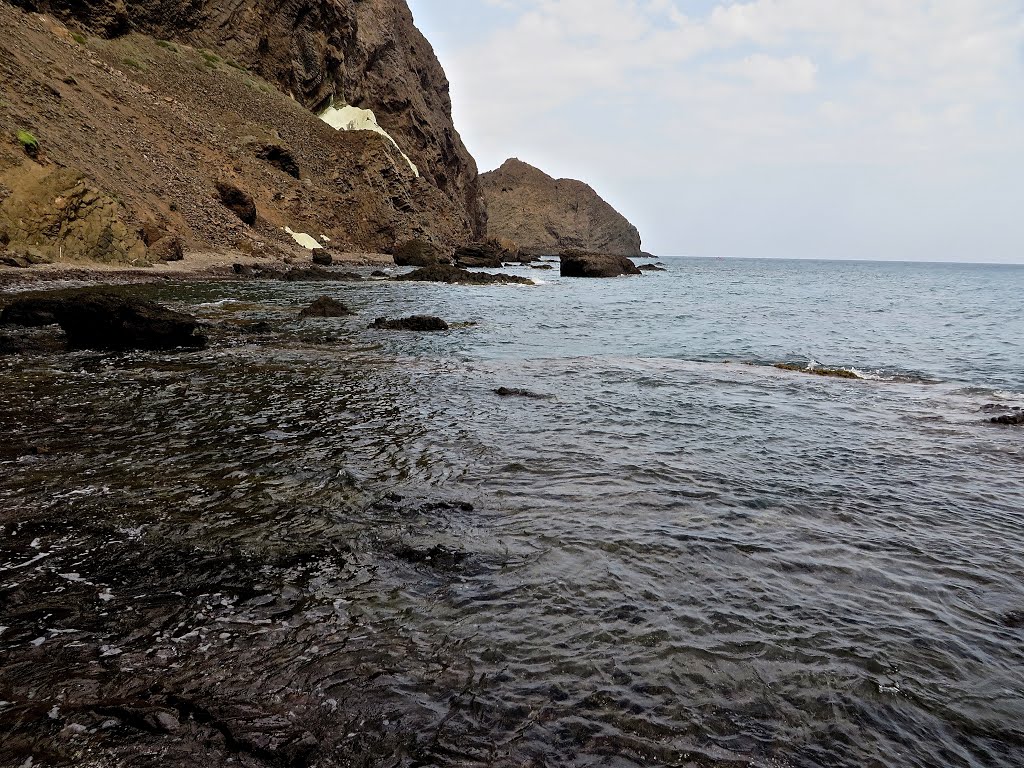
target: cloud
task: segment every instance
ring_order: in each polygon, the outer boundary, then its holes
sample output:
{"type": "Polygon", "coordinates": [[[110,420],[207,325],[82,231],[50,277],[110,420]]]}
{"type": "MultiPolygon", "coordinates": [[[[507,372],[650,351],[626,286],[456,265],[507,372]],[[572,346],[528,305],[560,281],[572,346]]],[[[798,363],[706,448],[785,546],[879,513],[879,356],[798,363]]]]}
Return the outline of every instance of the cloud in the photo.
{"type": "MultiPolygon", "coordinates": [[[[1000,184],[1007,164],[1024,159],[1024,10],[1018,0],[691,0],[488,0],[465,3],[461,18],[493,14],[476,34],[443,40],[443,60],[452,83],[457,123],[483,168],[494,167],[512,153],[534,160],[556,174],[581,176],[611,186],[610,197],[625,199],[638,189],[668,186],[673,179],[726,177],[792,171],[794,177],[870,168],[883,199],[887,175],[935,189],[962,177],[1000,184]]],[[[465,0],[413,0],[417,16],[447,12],[465,0]]],[[[806,205],[812,208],[845,192],[825,186],[806,205]]],[[[1024,231],[1010,226],[1008,242],[1024,231]]],[[[905,227],[926,225],[908,218],[905,227]]]]}

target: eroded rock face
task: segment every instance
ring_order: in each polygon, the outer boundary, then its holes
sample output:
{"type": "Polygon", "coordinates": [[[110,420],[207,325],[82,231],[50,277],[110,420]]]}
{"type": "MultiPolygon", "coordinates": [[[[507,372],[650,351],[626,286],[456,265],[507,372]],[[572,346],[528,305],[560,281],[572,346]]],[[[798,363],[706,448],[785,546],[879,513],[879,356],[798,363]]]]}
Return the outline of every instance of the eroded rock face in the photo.
{"type": "Polygon", "coordinates": [[[103,36],[117,36],[133,30],[216,50],[276,85],[308,108],[318,112],[333,102],[371,109],[381,125],[422,172],[422,176],[456,204],[465,217],[465,226],[477,237],[485,230],[485,213],[477,181],[477,169],[452,122],[448,80],[428,41],[417,29],[405,0],[231,0],[99,0],[87,3],[64,0],[16,0],[16,5],[56,15],[103,36]]]}
{"type": "Polygon", "coordinates": [[[147,249],[138,227],[132,225],[120,203],[99,189],[79,172],[69,168],[51,169],[30,162],[4,173],[3,182],[13,191],[0,205],[0,229],[12,252],[24,248],[26,253],[36,253],[44,260],[91,261],[118,264],[147,263],[147,249]]]}
{"type": "Polygon", "coordinates": [[[480,181],[487,208],[489,236],[514,241],[526,252],[556,254],[569,248],[630,257],[641,254],[641,240],[638,230],[585,183],[568,179],[556,179],[517,159],[509,159],[499,169],[480,175],[480,181]]]}

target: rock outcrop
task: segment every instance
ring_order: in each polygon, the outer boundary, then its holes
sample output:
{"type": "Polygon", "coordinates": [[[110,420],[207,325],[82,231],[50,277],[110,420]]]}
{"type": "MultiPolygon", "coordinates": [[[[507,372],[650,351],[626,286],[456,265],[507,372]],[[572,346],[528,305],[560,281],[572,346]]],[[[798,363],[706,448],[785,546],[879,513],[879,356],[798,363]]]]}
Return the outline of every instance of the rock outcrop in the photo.
{"type": "Polygon", "coordinates": [[[566,251],[561,256],[560,274],[565,277],[604,278],[643,274],[628,257],[603,254],[586,253],[578,251],[566,251]]]}
{"type": "MultiPolygon", "coordinates": [[[[428,41],[417,29],[405,0],[190,0],[96,0],[87,3],[62,0],[13,0],[18,6],[49,13],[102,37],[119,37],[132,31],[215,51],[219,58],[262,77],[311,111],[318,112],[334,103],[373,110],[376,120],[412,160],[425,179],[453,203],[466,231],[476,238],[484,234],[485,214],[477,180],[477,169],[452,122],[448,80],[428,41]]],[[[299,162],[289,154],[284,170],[297,175],[299,162]]]]}
{"type": "Polygon", "coordinates": [[[194,317],[170,310],[153,302],[111,290],[69,289],[20,297],[4,308],[0,316],[0,325],[16,325],[32,327],[59,324],[66,335],[69,347],[77,349],[124,350],[138,349],[163,350],[182,348],[200,348],[206,345],[206,338],[198,333],[198,323],[194,317]]]}
{"type": "Polygon", "coordinates": [[[395,281],[429,282],[436,282],[450,284],[477,285],[512,284],[534,285],[533,281],[526,278],[500,273],[496,274],[473,272],[450,265],[441,264],[422,268],[394,278],[395,281]]]}
{"type": "Polygon", "coordinates": [[[556,179],[517,159],[509,159],[498,169],[481,175],[480,180],[488,215],[487,230],[489,236],[514,241],[526,252],[552,254],[571,249],[631,257],[641,255],[641,240],[638,230],[584,182],[567,179],[556,179]]]}

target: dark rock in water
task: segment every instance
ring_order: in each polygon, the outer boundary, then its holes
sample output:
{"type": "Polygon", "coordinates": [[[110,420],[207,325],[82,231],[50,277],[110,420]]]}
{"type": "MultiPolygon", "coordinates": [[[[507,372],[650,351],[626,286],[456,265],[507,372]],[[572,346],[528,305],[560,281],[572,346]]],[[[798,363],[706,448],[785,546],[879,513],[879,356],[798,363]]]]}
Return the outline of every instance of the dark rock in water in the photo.
{"type": "Polygon", "coordinates": [[[251,277],[255,276],[256,271],[252,266],[239,263],[234,263],[232,266],[233,273],[240,276],[251,277]]]}
{"type": "Polygon", "coordinates": [[[256,277],[268,277],[272,279],[278,279],[289,282],[325,282],[329,281],[342,282],[355,282],[364,279],[359,274],[352,272],[335,272],[318,266],[303,268],[294,268],[282,273],[271,270],[268,274],[258,273],[256,277]]]}
{"type": "Polygon", "coordinates": [[[21,328],[16,332],[6,332],[0,331],[0,356],[19,354],[35,354],[61,352],[65,349],[64,339],[60,337],[60,331],[55,328],[21,328]]]}
{"type": "Polygon", "coordinates": [[[447,550],[438,545],[428,548],[419,548],[407,545],[402,545],[395,550],[395,556],[409,563],[428,565],[438,570],[447,571],[459,569],[469,557],[467,553],[454,550],[447,550]]]}
{"type": "Polygon", "coordinates": [[[300,312],[300,317],[306,318],[310,317],[327,318],[332,318],[348,316],[355,314],[351,309],[344,304],[336,300],[326,296],[322,296],[317,299],[308,307],[304,309],[300,312]]]}
{"type": "Polygon", "coordinates": [[[642,271],[664,272],[668,270],[663,267],[659,266],[655,264],[645,264],[643,265],[639,265],[638,269],[642,271]]]}
{"type": "Polygon", "coordinates": [[[312,261],[315,265],[327,267],[331,266],[333,263],[333,258],[331,254],[321,249],[319,249],[313,252],[312,261]]]}
{"type": "Polygon", "coordinates": [[[520,250],[510,243],[505,244],[494,237],[486,241],[463,246],[457,249],[455,255],[455,266],[462,268],[500,268],[506,261],[517,261],[521,259],[520,250]]]}
{"type": "Polygon", "coordinates": [[[772,366],[780,370],[795,372],[825,377],[829,377],[847,379],[862,379],[857,374],[849,370],[838,368],[810,368],[802,365],[789,363],[779,363],[772,366]]]}
{"type": "Polygon", "coordinates": [[[374,270],[370,276],[376,278],[385,278],[389,277],[388,273],[382,270],[374,270]]]}
{"type": "Polygon", "coordinates": [[[1024,411],[1014,408],[1015,412],[992,418],[991,423],[1000,425],[1015,426],[1024,425],[1024,411]]]}
{"type": "Polygon", "coordinates": [[[498,284],[520,284],[533,285],[532,281],[526,278],[501,273],[497,274],[480,273],[472,272],[449,265],[438,265],[422,268],[396,278],[397,281],[408,281],[439,282],[451,284],[481,285],[498,284]]]}
{"type": "Polygon", "coordinates": [[[441,264],[450,264],[450,259],[445,257],[437,247],[431,243],[421,239],[413,239],[403,243],[395,250],[393,257],[396,265],[401,266],[426,267],[441,264]]]}
{"type": "Polygon", "coordinates": [[[242,332],[254,335],[261,335],[271,333],[273,329],[272,325],[266,321],[256,321],[254,322],[246,323],[241,325],[240,329],[242,332]]]}
{"type": "Polygon", "coordinates": [[[288,147],[275,143],[268,143],[257,146],[254,152],[255,156],[294,178],[300,179],[300,167],[293,153],[288,147]]]}
{"type": "Polygon", "coordinates": [[[392,320],[385,318],[378,318],[369,327],[373,329],[400,330],[423,332],[445,331],[450,329],[448,324],[440,318],[432,316],[417,315],[404,318],[392,320]]]}
{"type": "Polygon", "coordinates": [[[625,275],[637,275],[642,274],[630,258],[623,256],[587,253],[579,251],[566,251],[561,256],[560,275],[570,277],[607,278],[625,275]]]}
{"type": "Polygon", "coordinates": [[[216,183],[217,194],[222,204],[234,213],[242,221],[251,226],[256,223],[257,215],[257,210],[254,200],[249,193],[230,183],[223,181],[216,183]]]}
{"type": "Polygon", "coordinates": [[[553,270],[553,266],[549,264],[536,264],[531,266],[532,269],[541,270],[553,270]]]}
{"type": "Polygon", "coordinates": [[[1006,612],[1001,618],[1001,623],[1006,627],[1014,629],[1024,629],[1024,610],[1006,612]]]}
{"type": "Polygon", "coordinates": [[[533,399],[549,399],[553,396],[533,392],[529,390],[520,388],[513,388],[501,387],[493,391],[498,395],[502,397],[519,397],[533,399]]]}
{"type": "Polygon", "coordinates": [[[166,308],[153,302],[106,289],[70,289],[29,295],[16,299],[0,313],[0,325],[18,325],[37,326],[58,323],[64,331],[71,348],[103,350],[200,348],[206,345],[205,337],[197,333],[198,323],[195,318],[166,308]]]}

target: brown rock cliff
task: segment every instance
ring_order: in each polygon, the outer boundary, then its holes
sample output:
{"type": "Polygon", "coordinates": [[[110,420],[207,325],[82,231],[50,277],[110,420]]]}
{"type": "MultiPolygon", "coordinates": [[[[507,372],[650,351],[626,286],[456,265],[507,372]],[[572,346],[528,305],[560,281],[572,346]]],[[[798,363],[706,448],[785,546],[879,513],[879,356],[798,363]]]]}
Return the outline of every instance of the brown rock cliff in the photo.
{"type": "Polygon", "coordinates": [[[575,249],[622,256],[638,256],[641,252],[641,238],[637,229],[584,182],[568,179],[556,179],[517,159],[509,159],[499,169],[480,175],[480,181],[487,207],[489,236],[514,241],[525,251],[554,253],[569,249],[575,249]]]}

